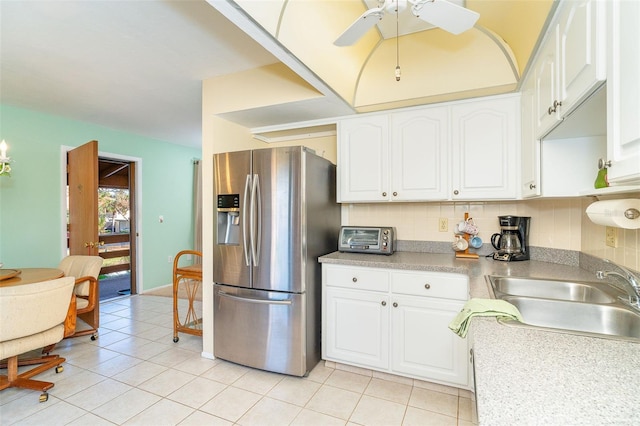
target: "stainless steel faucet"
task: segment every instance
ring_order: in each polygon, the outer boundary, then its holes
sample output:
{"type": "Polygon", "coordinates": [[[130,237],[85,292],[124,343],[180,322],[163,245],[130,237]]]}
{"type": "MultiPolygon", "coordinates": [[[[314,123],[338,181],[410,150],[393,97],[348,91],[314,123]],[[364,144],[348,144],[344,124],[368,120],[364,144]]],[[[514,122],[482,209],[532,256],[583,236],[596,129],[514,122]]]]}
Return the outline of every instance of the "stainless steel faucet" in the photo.
{"type": "Polygon", "coordinates": [[[611,275],[622,278],[625,285],[625,289],[628,294],[628,303],[635,308],[640,309],[640,278],[631,271],[624,267],[616,264],[606,259],[602,260],[613,265],[623,271],[624,274],[614,271],[601,271],[603,270],[596,271],[596,277],[599,279],[603,279],[611,275]]]}

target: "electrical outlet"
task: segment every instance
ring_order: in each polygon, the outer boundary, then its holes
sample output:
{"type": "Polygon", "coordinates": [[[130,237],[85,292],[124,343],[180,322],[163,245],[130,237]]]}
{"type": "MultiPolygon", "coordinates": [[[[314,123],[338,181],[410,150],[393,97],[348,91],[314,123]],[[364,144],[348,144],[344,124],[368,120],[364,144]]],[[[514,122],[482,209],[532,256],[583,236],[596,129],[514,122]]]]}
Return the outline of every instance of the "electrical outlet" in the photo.
{"type": "Polygon", "coordinates": [[[168,263],[172,263],[173,261],[173,257],[174,256],[170,255],[168,257],[168,263]]]}
{"type": "Polygon", "coordinates": [[[438,227],[439,232],[447,232],[448,230],[448,219],[446,218],[439,218],[438,227]]]}
{"type": "Polygon", "coordinates": [[[605,240],[606,246],[616,248],[618,247],[618,241],[617,228],[608,226],[607,225],[605,229],[606,235],[605,240]]]}

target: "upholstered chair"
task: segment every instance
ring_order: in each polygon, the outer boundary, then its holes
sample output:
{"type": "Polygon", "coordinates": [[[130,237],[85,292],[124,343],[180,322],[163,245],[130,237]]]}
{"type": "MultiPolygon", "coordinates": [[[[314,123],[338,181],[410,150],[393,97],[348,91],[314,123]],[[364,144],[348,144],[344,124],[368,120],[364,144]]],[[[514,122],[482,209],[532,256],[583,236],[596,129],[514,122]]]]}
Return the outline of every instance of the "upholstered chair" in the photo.
{"type": "Polygon", "coordinates": [[[65,323],[72,300],[74,285],[74,277],[64,277],[58,279],[27,284],[0,287],[0,359],[6,360],[7,375],[0,375],[0,391],[13,387],[42,391],[40,402],[48,400],[47,391],[55,385],[53,383],[36,380],[30,378],[56,366],[56,373],[62,370],[61,364],[66,360],[56,355],[49,355],[18,361],[18,356],[61,341],[65,332],[65,323]],[[38,366],[18,374],[18,364],[22,365],[36,365],[38,366]]]}
{"type": "Polygon", "coordinates": [[[77,314],[78,318],[88,325],[88,329],[78,324],[79,329],[72,335],[67,337],[77,337],[91,334],[91,340],[95,340],[98,336],[99,320],[99,291],[98,278],[103,261],[102,257],[96,256],[72,255],[64,258],[60,263],[58,268],[64,271],[64,275],[76,277],[74,292],[77,298],[77,314]]]}

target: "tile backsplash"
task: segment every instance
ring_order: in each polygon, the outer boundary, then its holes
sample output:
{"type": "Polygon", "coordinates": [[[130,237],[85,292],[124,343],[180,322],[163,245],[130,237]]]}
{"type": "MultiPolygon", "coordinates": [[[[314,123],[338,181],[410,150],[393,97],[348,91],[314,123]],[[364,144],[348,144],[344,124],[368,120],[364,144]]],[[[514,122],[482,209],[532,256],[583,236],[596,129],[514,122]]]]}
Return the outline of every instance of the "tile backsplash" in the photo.
{"type": "Polygon", "coordinates": [[[453,230],[456,224],[464,219],[464,215],[467,211],[480,230],[479,235],[485,244],[490,244],[491,235],[500,231],[497,216],[508,215],[531,216],[530,246],[580,251],[601,258],[607,258],[617,263],[635,270],[640,270],[640,230],[618,229],[618,248],[613,248],[605,246],[605,227],[594,224],[589,220],[584,212],[587,206],[593,201],[589,198],[554,198],[517,201],[491,202],[394,203],[342,204],[343,225],[395,226],[398,240],[453,241],[453,230]],[[448,229],[445,233],[438,230],[439,218],[446,218],[448,222],[448,229]]]}

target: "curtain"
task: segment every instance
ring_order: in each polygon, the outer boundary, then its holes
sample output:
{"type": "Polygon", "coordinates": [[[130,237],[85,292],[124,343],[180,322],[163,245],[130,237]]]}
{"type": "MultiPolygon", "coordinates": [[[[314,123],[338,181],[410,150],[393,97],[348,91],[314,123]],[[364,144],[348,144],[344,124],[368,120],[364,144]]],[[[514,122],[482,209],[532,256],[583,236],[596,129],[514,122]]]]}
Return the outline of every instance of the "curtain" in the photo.
{"type": "Polygon", "coordinates": [[[193,198],[193,208],[194,216],[193,220],[194,228],[194,250],[202,252],[202,181],[201,160],[194,160],[193,187],[194,191],[193,198]]]}

